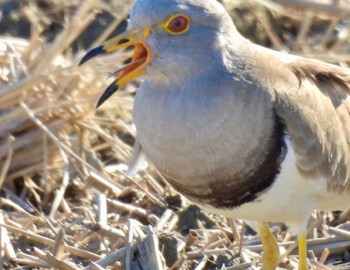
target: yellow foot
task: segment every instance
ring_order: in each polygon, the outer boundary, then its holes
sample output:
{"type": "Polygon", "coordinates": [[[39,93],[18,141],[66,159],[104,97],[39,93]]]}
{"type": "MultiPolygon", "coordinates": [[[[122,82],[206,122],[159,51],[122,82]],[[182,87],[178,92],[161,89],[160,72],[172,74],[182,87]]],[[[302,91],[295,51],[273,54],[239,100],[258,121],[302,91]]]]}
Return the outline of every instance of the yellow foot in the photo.
{"type": "MultiPolygon", "coordinates": [[[[279,258],[280,256],[278,243],[276,241],[269,228],[268,224],[265,222],[257,222],[256,225],[259,233],[263,248],[262,260],[263,264],[263,269],[266,270],[275,270],[279,262],[279,258]]],[[[305,270],[303,269],[298,269],[301,270],[305,270]]]]}
{"type": "Polygon", "coordinates": [[[299,258],[299,263],[298,270],[308,270],[307,257],[307,249],[306,234],[304,233],[298,235],[298,240],[299,258]]]}

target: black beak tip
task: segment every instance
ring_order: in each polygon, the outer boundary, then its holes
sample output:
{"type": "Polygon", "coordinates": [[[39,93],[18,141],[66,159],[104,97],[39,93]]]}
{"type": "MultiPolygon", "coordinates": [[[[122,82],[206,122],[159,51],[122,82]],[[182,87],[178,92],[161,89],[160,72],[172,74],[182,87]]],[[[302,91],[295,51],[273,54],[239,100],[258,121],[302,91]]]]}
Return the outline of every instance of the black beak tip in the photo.
{"type": "Polygon", "coordinates": [[[97,55],[102,54],[106,51],[104,50],[103,46],[98,46],[100,47],[97,47],[93,49],[86,53],[84,57],[81,60],[79,64],[79,66],[83,64],[89,60],[97,55]]]}
{"type": "Polygon", "coordinates": [[[115,82],[114,82],[110,85],[109,85],[100,98],[96,106],[96,109],[100,107],[103,103],[115,93],[119,88],[118,84],[115,82]]]}

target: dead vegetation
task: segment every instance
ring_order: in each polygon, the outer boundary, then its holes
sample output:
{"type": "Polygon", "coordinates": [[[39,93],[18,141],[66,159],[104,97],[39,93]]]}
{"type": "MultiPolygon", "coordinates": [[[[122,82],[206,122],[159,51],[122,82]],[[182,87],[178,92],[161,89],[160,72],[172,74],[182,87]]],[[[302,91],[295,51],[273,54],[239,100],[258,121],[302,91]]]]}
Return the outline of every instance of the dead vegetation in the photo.
{"type": "MultiPolygon", "coordinates": [[[[94,109],[97,99],[108,84],[107,76],[128,57],[126,52],[115,56],[94,60],[93,64],[76,67],[83,53],[71,49],[79,47],[77,42],[97,15],[107,11],[114,16],[104,30],[95,37],[86,38],[92,47],[106,39],[114,29],[120,27],[127,15],[131,2],[120,0],[111,2],[98,0],[78,1],[57,0],[53,1],[29,1],[17,11],[31,23],[30,39],[22,39],[6,35],[0,36],[0,167],[1,201],[0,222],[0,268],[7,269],[199,269],[261,269],[261,246],[258,236],[242,221],[233,221],[204,213],[177,195],[152,168],[143,162],[139,173],[131,177],[126,173],[127,161],[131,155],[135,132],[132,122],[133,97],[138,85],[131,85],[116,95],[98,111],[94,109]],[[62,28],[53,37],[46,33],[53,22],[61,24],[62,28]]],[[[263,45],[345,65],[349,62],[349,19],[350,7],[346,2],[338,1],[334,4],[329,1],[259,1],[223,1],[241,32],[263,45]]],[[[350,232],[349,213],[337,214],[315,213],[310,220],[308,247],[314,269],[350,269],[350,232]]],[[[297,264],[295,239],[288,235],[282,224],[272,224],[273,232],[281,243],[283,256],[280,267],[284,269],[294,269],[297,264]]]]}

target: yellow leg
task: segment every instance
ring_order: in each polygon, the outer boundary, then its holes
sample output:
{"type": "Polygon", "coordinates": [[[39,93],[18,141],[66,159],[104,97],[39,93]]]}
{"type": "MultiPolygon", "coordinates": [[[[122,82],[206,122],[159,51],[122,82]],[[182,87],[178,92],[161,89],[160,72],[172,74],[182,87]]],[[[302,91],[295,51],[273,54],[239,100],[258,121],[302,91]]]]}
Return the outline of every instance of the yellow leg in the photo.
{"type": "Polygon", "coordinates": [[[257,224],[256,225],[259,233],[263,248],[263,253],[262,257],[263,267],[264,270],[275,270],[278,264],[279,260],[279,256],[280,256],[278,243],[276,241],[269,228],[268,224],[265,222],[257,222],[257,224]]]}
{"type": "Polygon", "coordinates": [[[307,249],[306,234],[304,233],[298,235],[298,240],[299,258],[299,265],[298,270],[308,270],[307,257],[307,249]]]}

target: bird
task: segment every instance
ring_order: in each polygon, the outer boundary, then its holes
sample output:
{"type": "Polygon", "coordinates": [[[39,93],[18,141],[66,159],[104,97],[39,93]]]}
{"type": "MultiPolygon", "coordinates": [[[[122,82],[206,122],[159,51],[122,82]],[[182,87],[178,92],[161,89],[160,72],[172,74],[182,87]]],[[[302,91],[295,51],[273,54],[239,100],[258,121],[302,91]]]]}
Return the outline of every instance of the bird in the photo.
{"type": "Polygon", "coordinates": [[[118,90],[137,78],[143,79],[136,93],[133,114],[138,140],[147,158],[164,177],[175,190],[206,211],[229,217],[255,221],[263,247],[262,261],[264,270],[276,269],[279,261],[278,245],[270,231],[267,222],[284,222],[297,237],[299,254],[299,270],[308,270],[306,233],[308,220],[313,210],[344,210],[350,203],[350,69],[316,60],[272,50],[253,43],[239,33],[226,9],[217,0],[136,0],[131,9],[128,30],[91,50],[81,60],[80,65],[99,55],[110,53],[133,46],[132,60],[115,73],[114,80],[102,95],[97,104],[98,108],[118,90]]]}

